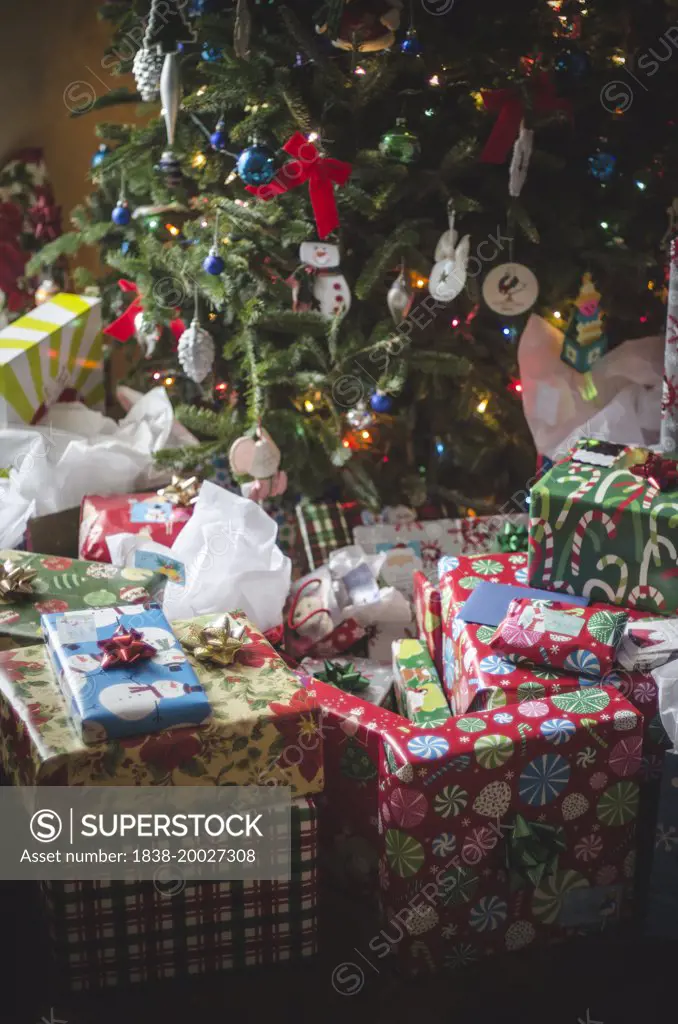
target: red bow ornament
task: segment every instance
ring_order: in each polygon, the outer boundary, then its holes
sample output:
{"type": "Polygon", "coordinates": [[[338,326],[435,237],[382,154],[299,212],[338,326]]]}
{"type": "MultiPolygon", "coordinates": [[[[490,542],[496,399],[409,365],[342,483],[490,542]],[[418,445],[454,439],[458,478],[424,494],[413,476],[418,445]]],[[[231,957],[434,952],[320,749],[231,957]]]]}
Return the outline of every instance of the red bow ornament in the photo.
{"type": "MultiPolygon", "coordinates": [[[[481,154],[481,162],[500,164],[506,160],[520,130],[520,126],[525,116],[525,106],[519,91],[514,88],[481,92],[484,105],[487,110],[498,115],[491,133],[481,154]]],[[[559,97],[547,72],[541,72],[534,79],[532,109],[536,115],[543,115],[551,112],[562,111],[571,121],[572,115],[572,106],[569,100],[559,97]]]]}
{"type": "Polygon", "coordinates": [[[61,235],[61,207],[49,201],[45,195],[41,195],[36,202],[28,211],[28,215],[33,224],[35,238],[43,243],[55,240],[61,235]]]}
{"type": "Polygon", "coordinates": [[[319,237],[323,239],[340,225],[333,186],[345,184],[352,172],[352,166],[348,163],[321,155],[316,147],[301,132],[296,132],[282,148],[293,159],[284,164],[270,183],[260,186],[247,186],[247,191],[266,201],[271,199],[307,182],[309,183],[309,194],[319,237]]]}
{"type": "MultiPolygon", "coordinates": [[[[124,313],[104,329],[103,333],[121,342],[126,342],[135,335],[135,319],[138,314],[143,312],[142,304],[137,285],[128,280],[120,279],[118,284],[122,292],[134,294],[135,297],[124,313]]],[[[170,328],[176,342],[185,329],[185,324],[178,316],[170,322],[170,328]]]]}
{"type": "Polygon", "coordinates": [[[646,480],[662,492],[678,490],[678,463],[671,459],[664,458],[657,453],[650,452],[644,463],[633,466],[630,471],[635,475],[646,480]]]}
{"type": "Polygon", "coordinates": [[[128,628],[120,624],[110,639],[97,641],[98,646],[103,652],[101,667],[105,670],[110,668],[123,666],[152,658],[157,654],[156,648],[146,642],[141,632],[133,628],[128,628]]]}

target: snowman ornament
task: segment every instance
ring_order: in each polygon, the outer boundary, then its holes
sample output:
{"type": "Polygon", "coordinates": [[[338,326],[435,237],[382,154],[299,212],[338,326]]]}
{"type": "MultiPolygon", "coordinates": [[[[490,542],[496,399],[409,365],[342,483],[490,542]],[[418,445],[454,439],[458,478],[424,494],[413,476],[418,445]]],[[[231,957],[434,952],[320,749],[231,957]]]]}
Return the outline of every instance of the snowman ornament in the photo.
{"type": "Polygon", "coordinates": [[[340,259],[338,246],[321,242],[308,241],[301,244],[300,251],[300,260],[315,273],[312,291],[315,302],[321,315],[329,319],[338,316],[344,316],[351,307],[351,293],[347,282],[343,274],[338,271],[340,259]]]}

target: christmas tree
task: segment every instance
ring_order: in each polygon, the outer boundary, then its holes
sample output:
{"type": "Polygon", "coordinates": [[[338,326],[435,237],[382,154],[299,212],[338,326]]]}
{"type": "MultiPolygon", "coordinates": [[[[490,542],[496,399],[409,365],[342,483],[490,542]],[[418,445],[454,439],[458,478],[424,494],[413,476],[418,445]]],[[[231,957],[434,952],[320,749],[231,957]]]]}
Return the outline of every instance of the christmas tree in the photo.
{"type": "MultiPolygon", "coordinates": [[[[291,497],[354,496],[375,508],[387,503],[434,501],[484,511],[504,502],[533,476],[534,454],[522,414],[515,343],[531,310],[564,327],[582,275],[589,271],[602,297],[608,345],[661,329],[665,224],[678,152],[674,100],[678,67],[669,30],[678,11],[676,1],[486,0],[482,7],[460,0],[427,0],[408,8],[398,0],[332,0],[314,14],[306,2],[196,0],[186,5],[120,0],[106,5],[121,74],[133,65],[124,38],[147,39],[180,43],[185,19],[196,36],[178,55],[182,92],[171,156],[178,166],[166,167],[167,129],[157,102],[144,104],[150,118],[142,125],[98,124],[105,148],[97,156],[91,201],[74,213],[74,230],[43,251],[41,262],[95,243],[108,269],[98,282],[111,320],[131,301],[116,283],[124,277],[138,287],[143,316],[136,323],[152,356],[136,367],[146,386],[165,380],[182,419],[203,440],[199,448],[165,453],[174,466],[189,469],[228,451],[231,442],[261,424],[281,449],[291,497]],[[126,226],[110,221],[122,181],[132,217],[126,226]],[[184,336],[177,363],[176,336],[195,319],[193,333],[184,336]]],[[[150,77],[159,73],[156,50],[144,64],[143,96],[155,95],[150,77]]],[[[140,96],[120,89],[97,106],[140,96]]]]}

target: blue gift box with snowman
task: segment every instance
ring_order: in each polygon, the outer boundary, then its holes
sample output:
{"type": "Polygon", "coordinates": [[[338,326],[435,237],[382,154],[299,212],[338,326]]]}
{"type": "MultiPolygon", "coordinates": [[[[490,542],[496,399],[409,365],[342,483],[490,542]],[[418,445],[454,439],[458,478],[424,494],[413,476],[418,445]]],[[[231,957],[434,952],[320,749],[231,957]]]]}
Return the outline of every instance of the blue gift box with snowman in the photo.
{"type": "Polygon", "coordinates": [[[206,723],[211,715],[211,707],[206,694],[160,607],[156,605],[130,605],[121,607],[42,615],[41,625],[58,681],[84,742],[93,743],[206,723]],[[125,662],[131,656],[137,660],[125,662]]]}

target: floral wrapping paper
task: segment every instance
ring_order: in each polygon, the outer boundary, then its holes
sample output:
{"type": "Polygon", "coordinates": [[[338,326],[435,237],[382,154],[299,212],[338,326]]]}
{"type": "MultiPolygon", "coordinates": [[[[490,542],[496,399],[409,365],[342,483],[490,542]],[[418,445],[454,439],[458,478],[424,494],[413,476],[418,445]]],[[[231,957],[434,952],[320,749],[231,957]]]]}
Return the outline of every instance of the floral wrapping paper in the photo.
{"type": "Polygon", "coordinates": [[[37,575],[32,584],[35,597],[12,603],[0,599],[0,636],[7,635],[20,646],[35,644],[42,640],[40,620],[42,614],[57,613],[145,602],[160,597],[167,579],[159,573],[144,569],[115,567],[58,556],[49,556],[17,551],[0,550],[0,562],[10,559],[23,567],[36,571],[37,575]]]}
{"type": "MultiPolygon", "coordinates": [[[[568,674],[546,667],[517,665],[496,653],[491,646],[496,628],[455,620],[455,615],[481,580],[520,585],[527,582],[526,556],[522,554],[502,555],[471,558],[443,559],[440,566],[443,615],[444,686],[449,699],[458,714],[484,709],[497,709],[526,700],[539,699],[560,693],[571,692],[592,683],[585,674],[568,674]]],[[[645,725],[641,778],[656,781],[661,775],[663,755],[668,743],[658,712],[658,694],[656,682],[648,675],[616,668],[603,676],[601,685],[616,687],[639,710],[645,725]]],[[[618,611],[614,607],[599,605],[600,611],[618,611]]],[[[631,617],[642,617],[643,613],[632,612],[631,617]]]]}
{"type": "MultiPolygon", "coordinates": [[[[588,596],[592,600],[668,614],[678,611],[678,575],[674,572],[678,556],[676,525],[678,521],[678,490],[659,491],[659,482],[632,473],[648,456],[646,449],[620,449],[621,454],[603,457],[595,465],[582,459],[598,457],[584,451],[580,457],[575,449],[565,461],[557,464],[532,488],[529,551],[529,579],[531,585],[588,596]]],[[[580,442],[579,452],[587,443],[580,442]]]]}
{"type": "Polygon", "coordinates": [[[450,709],[434,666],[423,641],[416,639],[401,639],[393,642],[393,672],[395,684],[395,694],[400,713],[410,721],[421,727],[433,727],[444,725],[450,715],[450,709]]]}
{"type": "MultiPolygon", "coordinates": [[[[213,708],[213,718],[207,725],[88,746],[77,735],[53,675],[44,645],[0,653],[0,765],[11,784],[22,785],[215,785],[288,784],[294,797],[316,793],[323,789],[322,739],[318,707],[256,628],[239,612],[234,617],[245,622],[250,643],[233,666],[223,668],[189,658],[213,708]]],[[[171,625],[179,640],[191,624],[180,621],[171,625]]],[[[192,621],[205,624],[214,617],[206,616],[192,621]]]]}
{"type": "Polygon", "coordinates": [[[416,571],[413,578],[413,597],[418,635],[425,643],[441,680],[443,676],[442,639],[441,606],[440,591],[427,577],[422,571],[416,571]]]}
{"type": "Polygon", "coordinates": [[[108,535],[123,533],[141,534],[151,540],[170,548],[192,515],[192,508],[177,507],[166,501],[155,492],[145,492],[136,494],[107,496],[91,495],[84,498],[81,505],[79,539],[79,555],[82,559],[110,564],[111,558],[106,539],[108,535]]]}
{"type": "Polygon", "coordinates": [[[498,626],[490,644],[495,653],[517,664],[552,667],[577,675],[583,674],[595,681],[612,669],[617,649],[623,636],[628,617],[627,612],[602,610],[596,606],[583,607],[569,604],[565,601],[528,598],[516,598],[511,601],[505,618],[498,626]]]}
{"type": "Polygon", "coordinates": [[[505,710],[489,710],[453,718],[437,729],[421,729],[392,714],[308,677],[304,683],[323,711],[327,785],[321,801],[321,836],[343,865],[345,879],[370,879],[377,865],[384,920],[382,932],[359,950],[374,966],[393,948],[410,974],[460,967],[487,953],[510,951],[610,926],[628,909],[635,865],[635,832],[642,739],[641,716],[614,687],[600,687],[528,701],[505,710]]]}

